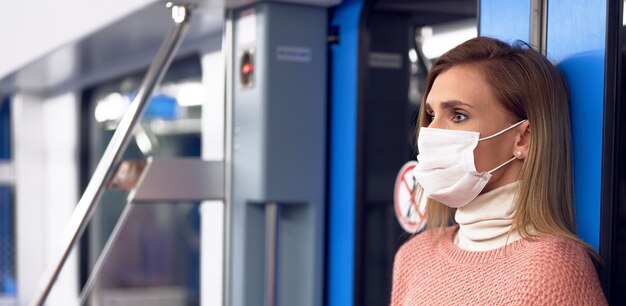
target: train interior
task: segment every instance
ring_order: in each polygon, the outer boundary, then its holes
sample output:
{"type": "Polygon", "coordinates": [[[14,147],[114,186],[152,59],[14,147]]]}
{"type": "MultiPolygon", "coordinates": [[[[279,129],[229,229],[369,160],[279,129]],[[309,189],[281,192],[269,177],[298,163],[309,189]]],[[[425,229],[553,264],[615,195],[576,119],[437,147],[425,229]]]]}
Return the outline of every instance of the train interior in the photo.
{"type": "MultiPolygon", "coordinates": [[[[0,76],[0,306],[19,305],[45,300],[45,305],[389,305],[394,254],[410,236],[397,222],[394,204],[394,183],[401,166],[416,156],[415,127],[426,75],[434,61],[443,53],[466,40],[479,35],[480,23],[490,13],[487,0],[298,0],[271,2],[247,0],[166,2],[158,0],[138,0],[124,9],[104,4],[109,16],[98,21],[97,12],[82,13],[46,5],[31,18],[44,16],[44,7],[64,18],[66,23],[50,30],[58,33],[39,42],[40,53],[12,51],[16,59],[1,58],[0,76]],[[360,9],[355,47],[353,51],[355,84],[354,135],[337,128],[337,110],[330,102],[332,94],[349,85],[333,73],[333,63],[351,30],[334,22],[358,5],[360,9]],[[354,144],[352,185],[333,185],[335,166],[347,161],[335,157],[333,149],[343,138],[354,144]],[[343,215],[332,207],[337,188],[346,189],[354,201],[353,212],[343,215]],[[337,252],[336,244],[352,246],[349,254],[337,252]],[[84,29],[68,21],[74,18],[85,21],[84,29]],[[353,267],[347,271],[335,267],[347,264],[353,267]],[[134,107],[146,104],[141,112],[134,107]]],[[[610,226],[602,230],[612,234],[609,267],[600,268],[605,286],[611,288],[611,304],[626,301],[626,263],[618,259],[626,256],[626,193],[615,187],[610,226]]],[[[616,106],[615,152],[626,152],[626,133],[620,133],[626,108],[616,106]]],[[[616,99],[626,99],[621,93],[626,67],[616,65],[616,99]]],[[[617,31],[621,65],[626,47],[625,20],[617,31]]],[[[613,181],[624,184],[626,163],[616,163],[613,181]]],[[[35,40],[47,32],[37,29],[31,31],[35,40]]],[[[69,7],[83,5],[75,0],[66,0],[69,7]]]]}

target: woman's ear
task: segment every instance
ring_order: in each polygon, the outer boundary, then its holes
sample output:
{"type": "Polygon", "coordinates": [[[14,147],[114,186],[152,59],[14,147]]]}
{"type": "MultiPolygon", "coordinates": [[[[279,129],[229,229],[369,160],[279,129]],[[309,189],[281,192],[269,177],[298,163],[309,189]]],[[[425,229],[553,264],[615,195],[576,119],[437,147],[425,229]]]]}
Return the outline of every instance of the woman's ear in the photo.
{"type": "Polygon", "coordinates": [[[515,142],[513,148],[513,156],[519,159],[523,159],[527,156],[531,138],[530,124],[528,120],[526,120],[515,128],[516,133],[516,137],[515,142]]]}

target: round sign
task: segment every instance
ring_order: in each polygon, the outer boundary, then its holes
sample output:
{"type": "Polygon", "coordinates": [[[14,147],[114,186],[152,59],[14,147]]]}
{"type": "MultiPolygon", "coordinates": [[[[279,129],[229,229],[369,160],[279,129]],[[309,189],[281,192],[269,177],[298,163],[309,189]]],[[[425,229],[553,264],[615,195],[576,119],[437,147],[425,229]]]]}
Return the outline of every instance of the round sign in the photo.
{"type": "Polygon", "coordinates": [[[417,184],[413,175],[413,169],[419,164],[415,161],[409,161],[403,165],[396,178],[394,190],[394,204],[396,216],[400,224],[404,230],[410,233],[416,233],[422,229],[426,224],[425,219],[426,197],[422,197],[422,201],[418,204],[414,195],[414,189],[417,184]]]}

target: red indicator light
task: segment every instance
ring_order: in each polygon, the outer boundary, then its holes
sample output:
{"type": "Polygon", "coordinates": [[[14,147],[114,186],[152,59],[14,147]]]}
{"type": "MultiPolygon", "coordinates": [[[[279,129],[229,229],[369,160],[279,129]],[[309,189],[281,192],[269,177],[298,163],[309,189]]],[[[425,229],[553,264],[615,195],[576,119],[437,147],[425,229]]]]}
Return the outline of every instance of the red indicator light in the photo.
{"type": "Polygon", "coordinates": [[[253,69],[253,65],[251,63],[247,63],[242,66],[242,73],[247,75],[248,74],[252,73],[254,68],[253,69]]]}
{"type": "Polygon", "coordinates": [[[243,52],[240,61],[240,81],[241,85],[245,88],[250,88],[254,86],[254,76],[255,72],[254,61],[254,50],[248,50],[243,52]]]}

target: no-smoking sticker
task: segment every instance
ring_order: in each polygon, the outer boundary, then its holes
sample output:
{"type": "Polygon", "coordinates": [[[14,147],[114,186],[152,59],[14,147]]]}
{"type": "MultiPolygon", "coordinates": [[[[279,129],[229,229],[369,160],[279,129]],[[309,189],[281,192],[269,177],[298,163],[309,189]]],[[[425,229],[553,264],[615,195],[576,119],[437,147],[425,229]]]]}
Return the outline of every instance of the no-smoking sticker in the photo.
{"type": "Polygon", "coordinates": [[[400,224],[404,230],[410,233],[416,233],[422,229],[426,224],[425,217],[426,197],[422,197],[422,201],[418,203],[414,196],[414,190],[416,183],[413,174],[413,169],[417,166],[417,161],[409,161],[403,165],[397,176],[394,189],[394,204],[396,216],[400,224]]]}

